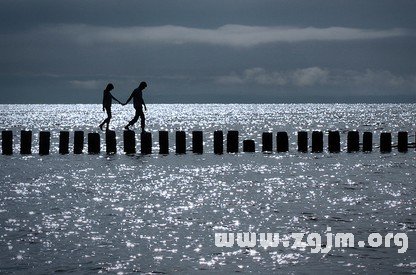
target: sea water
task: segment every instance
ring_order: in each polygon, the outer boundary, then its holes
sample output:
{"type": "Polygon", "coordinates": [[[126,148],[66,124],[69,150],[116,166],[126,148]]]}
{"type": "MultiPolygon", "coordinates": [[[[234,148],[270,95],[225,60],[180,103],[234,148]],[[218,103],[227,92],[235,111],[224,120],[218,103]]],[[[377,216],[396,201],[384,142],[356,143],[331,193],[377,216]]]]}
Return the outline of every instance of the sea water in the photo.
{"type": "Polygon", "coordinates": [[[104,143],[100,155],[58,155],[59,130],[99,132],[98,125],[105,117],[100,105],[0,105],[0,128],[14,131],[14,156],[0,156],[0,272],[33,273],[71,272],[84,273],[112,272],[117,273],[212,273],[254,272],[259,273],[416,273],[416,198],[416,153],[412,147],[408,153],[398,153],[395,147],[392,153],[382,154],[377,149],[379,134],[385,131],[393,133],[393,144],[397,143],[396,131],[409,131],[409,142],[415,142],[416,104],[349,105],[345,104],[257,104],[253,105],[189,104],[149,104],[146,116],[146,129],[153,134],[153,154],[128,156],[122,153],[122,128],[135,115],[132,106],[113,105],[113,117],[110,126],[117,134],[118,154],[106,156],[104,143]],[[311,253],[311,246],[287,247],[263,247],[258,243],[253,247],[218,247],[215,242],[215,233],[279,233],[282,239],[289,240],[292,233],[319,233],[322,237],[322,250],[330,246],[325,236],[329,233],[353,233],[356,240],[366,240],[369,234],[405,233],[409,239],[406,253],[397,253],[400,246],[391,242],[391,247],[334,247],[325,253],[311,253]],[[340,131],[342,153],[297,153],[296,133],[301,130],[340,131]],[[240,140],[255,139],[257,153],[213,155],[213,134],[214,130],[239,130],[240,140]],[[374,132],[374,149],[372,153],[345,153],[346,133],[351,130],[374,132]],[[286,153],[261,153],[261,132],[288,131],[290,150],[286,153]],[[24,129],[33,130],[33,155],[18,155],[20,131],[24,129]],[[38,133],[41,129],[51,131],[51,154],[43,157],[37,154],[38,133]],[[178,130],[187,131],[187,155],[174,155],[174,132],[178,130]],[[204,155],[191,153],[191,134],[192,130],[202,130],[204,134],[204,155]],[[171,154],[158,156],[158,130],[169,130],[171,154]]]}

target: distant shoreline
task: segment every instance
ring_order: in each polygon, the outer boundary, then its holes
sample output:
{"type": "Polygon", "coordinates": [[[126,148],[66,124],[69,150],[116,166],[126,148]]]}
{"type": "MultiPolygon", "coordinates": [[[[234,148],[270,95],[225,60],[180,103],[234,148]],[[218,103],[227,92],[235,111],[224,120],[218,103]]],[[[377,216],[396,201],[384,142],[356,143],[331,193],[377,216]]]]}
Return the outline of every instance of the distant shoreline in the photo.
{"type": "MultiPolygon", "coordinates": [[[[323,103],[311,102],[297,102],[289,103],[285,102],[279,103],[240,103],[236,102],[232,103],[194,103],[172,102],[167,103],[150,103],[146,105],[176,105],[180,104],[187,105],[303,105],[301,104],[310,105],[368,105],[415,105],[416,102],[364,102],[366,103],[358,102],[354,103],[350,102],[346,103],[347,102],[327,102],[323,103]]],[[[103,105],[100,103],[0,103],[0,105],[103,105]]],[[[115,107],[119,104],[114,104],[115,107]]]]}

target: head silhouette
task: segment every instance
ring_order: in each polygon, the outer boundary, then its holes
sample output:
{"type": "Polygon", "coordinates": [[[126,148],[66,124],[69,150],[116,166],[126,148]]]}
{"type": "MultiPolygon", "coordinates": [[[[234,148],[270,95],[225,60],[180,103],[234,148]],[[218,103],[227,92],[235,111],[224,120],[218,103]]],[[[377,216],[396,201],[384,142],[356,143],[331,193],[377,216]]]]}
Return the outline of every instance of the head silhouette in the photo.
{"type": "Polygon", "coordinates": [[[147,83],[143,81],[143,83],[142,81],[139,85],[139,89],[143,90],[147,87],[147,83]]]}
{"type": "Polygon", "coordinates": [[[114,89],[114,85],[112,83],[108,83],[106,89],[108,91],[110,91],[114,89]]]}

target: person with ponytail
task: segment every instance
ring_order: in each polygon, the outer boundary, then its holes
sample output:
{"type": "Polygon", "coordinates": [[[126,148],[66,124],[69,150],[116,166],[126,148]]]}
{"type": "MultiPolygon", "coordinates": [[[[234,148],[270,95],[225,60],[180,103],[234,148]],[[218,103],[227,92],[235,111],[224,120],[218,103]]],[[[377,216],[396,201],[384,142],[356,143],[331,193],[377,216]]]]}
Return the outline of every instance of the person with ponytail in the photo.
{"type": "Polygon", "coordinates": [[[112,101],[113,99],[119,103],[122,104],[121,102],[114,97],[111,93],[111,92],[114,88],[114,85],[111,83],[109,83],[103,92],[103,111],[106,111],[107,113],[107,117],[99,126],[99,127],[102,131],[103,129],[104,124],[107,124],[106,129],[107,130],[109,130],[109,124],[112,117],[111,109],[112,101]]]}

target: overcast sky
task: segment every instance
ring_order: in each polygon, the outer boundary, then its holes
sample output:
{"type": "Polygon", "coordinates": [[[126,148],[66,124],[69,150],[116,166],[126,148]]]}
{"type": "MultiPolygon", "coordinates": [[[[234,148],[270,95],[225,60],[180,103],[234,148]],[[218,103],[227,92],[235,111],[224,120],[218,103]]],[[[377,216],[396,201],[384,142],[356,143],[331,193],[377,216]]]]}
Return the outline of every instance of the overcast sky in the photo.
{"type": "Polygon", "coordinates": [[[115,83],[114,95],[124,101],[141,81],[148,81],[148,88],[144,96],[147,103],[231,103],[348,102],[416,102],[416,0],[331,0],[325,1],[303,0],[152,0],[148,1],[116,0],[49,0],[0,0],[0,103],[100,103],[103,89],[108,82],[115,83]]]}

